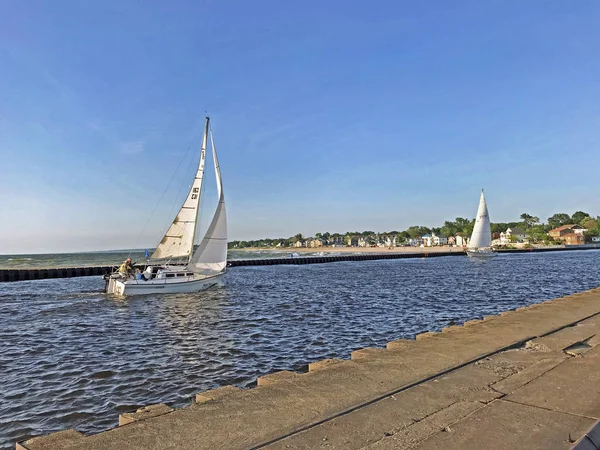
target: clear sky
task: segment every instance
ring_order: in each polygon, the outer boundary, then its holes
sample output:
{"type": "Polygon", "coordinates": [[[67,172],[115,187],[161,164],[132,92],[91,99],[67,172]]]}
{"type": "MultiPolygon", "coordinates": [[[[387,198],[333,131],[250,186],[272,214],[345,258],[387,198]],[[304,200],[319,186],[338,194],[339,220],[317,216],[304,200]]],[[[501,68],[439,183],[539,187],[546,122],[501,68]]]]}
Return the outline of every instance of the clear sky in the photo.
{"type": "Polygon", "coordinates": [[[416,224],[436,227],[458,216],[475,217],[480,189],[484,187],[492,221],[513,221],[524,211],[544,219],[554,213],[580,210],[600,215],[600,1],[299,1],[38,1],[0,0],[0,254],[97,250],[154,246],[172,217],[172,204],[180,205],[196,156],[205,110],[210,113],[224,180],[231,240],[357,230],[400,230],[416,224]],[[175,173],[173,180],[153,216],[157,201],[175,173]]]}

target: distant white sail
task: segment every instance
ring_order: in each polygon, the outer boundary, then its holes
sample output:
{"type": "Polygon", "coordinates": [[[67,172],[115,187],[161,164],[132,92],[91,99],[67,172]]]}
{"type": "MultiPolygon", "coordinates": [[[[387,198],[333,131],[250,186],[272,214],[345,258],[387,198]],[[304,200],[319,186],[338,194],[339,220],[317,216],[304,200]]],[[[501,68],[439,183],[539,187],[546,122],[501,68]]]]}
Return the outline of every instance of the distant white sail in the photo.
{"type": "Polygon", "coordinates": [[[483,190],[482,190],[478,209],[474,227],[468,247],[473,249],[478,248],[485,248],[490,246],[491,242],[491,228],[487,206],[486,204],[483,190]]]}
{"type": "Polygon", "coordinates": [[[202,188],[207,140],[207,133],[205,132],[202,145],[200,159],[198,169],[192,185],[184,203],[176,217],[150,258],[155,259],[190,257],[193,247],[199,205],[202,188]]]}
{"type": "Polygon", "coordinates": [[[221,174],[213,138],[211,133],[211,140],[214,165],[217,185],[218,199],[218,204],[215,213],[206,233],[198,248],[194,253],[190,261],[189,267],[196,272],[209,274],[222,272],[226,268],[227,256],[227,226],[225,200],[224,195],[221,174]]]}

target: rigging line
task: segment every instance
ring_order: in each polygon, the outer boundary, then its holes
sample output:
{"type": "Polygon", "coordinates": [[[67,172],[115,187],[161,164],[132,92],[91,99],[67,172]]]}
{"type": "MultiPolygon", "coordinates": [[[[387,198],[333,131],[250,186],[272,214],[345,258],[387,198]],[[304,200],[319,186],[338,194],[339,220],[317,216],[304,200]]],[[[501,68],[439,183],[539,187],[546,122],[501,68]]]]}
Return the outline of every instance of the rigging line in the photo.
{"type": "MultiPolygon", "coordinates": [[[[180,198],[183,189],[189,177],[183,176],[177,193],[175,198],[177,199],[180,198]]],[[[177,201],[172,203],[171,208],[167,217],[172,219],[174,210],[178,204],[177,201]]],[[[168,230],[171,225],[172,225],[173,221],[169,221],[166,226],[162,230],[163,236],[168,230]]],[[[194,159],[193,154],[188,165],[187,172],[190,172],[193,165],[194,159]]],[[[185,205],[185,200],[183,202],[185,205]]],[[[186,157],[188,156],[186,153],[186,157]]]]}
{"type": "Polygon", "coordinates": [[[163,191],[149,217],[136,239],[134,246],[129,253],[128,258],[133,251],[137,250],[137,245],[141,236],[147,227],[151,219],[158,208],[159,205],[171,184],[182,163],[188,155],[193,145],[197,139],[197,131],[195,136],[192,140],[189,145],[186,151],[180,161],[177,167],[163,191]]]}

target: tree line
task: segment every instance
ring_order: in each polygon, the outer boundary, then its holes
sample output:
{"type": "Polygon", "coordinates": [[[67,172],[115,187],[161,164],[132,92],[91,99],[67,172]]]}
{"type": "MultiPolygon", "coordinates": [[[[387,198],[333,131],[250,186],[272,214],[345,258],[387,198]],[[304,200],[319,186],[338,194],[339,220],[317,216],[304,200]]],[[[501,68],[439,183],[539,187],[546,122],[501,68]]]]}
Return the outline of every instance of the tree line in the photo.
{"type": "MultiPolygon", "coordinates": [[[[588,230],[585,234],[589,236],[600,236],[600,216],[593,217],[588,213],[581,211],[577,211],[571,215],[564,213],[557,213],[548,218],[544,224],[538,217],[525,213],[520,215],[520,221],[503,223],[491,223],[491,233],[504,232],[508,229],[522,228],[530,237],[532,241],[540,242],[549,240],[547,233],[551,230],[558,227],[571,224],[579,224],[588,230]]],[[[409,240],[419,238],[426,234],[443,235],[447,237],[459,235],[465,237],[470,237],[476,220],[458,217],[453,221],[445,221],[441,227],[430,227],[418,225],[413,225],[402,231],[375,232],[370,230],[362,231],[352,231],[344,233],[316,233],[313,239],[321,239],[328,243],[332,243],[341,239],[345,245],[348,237],[373,237],[380,240],[396,237],[398,244],[409,240]]],[[[237,240],[228,242],[229,248],[269,247],[281,246],[286,247],[292,246],[297,242],[307,239],[299,233],[291,237],[269,238],[254,240],[237,240]]]]}

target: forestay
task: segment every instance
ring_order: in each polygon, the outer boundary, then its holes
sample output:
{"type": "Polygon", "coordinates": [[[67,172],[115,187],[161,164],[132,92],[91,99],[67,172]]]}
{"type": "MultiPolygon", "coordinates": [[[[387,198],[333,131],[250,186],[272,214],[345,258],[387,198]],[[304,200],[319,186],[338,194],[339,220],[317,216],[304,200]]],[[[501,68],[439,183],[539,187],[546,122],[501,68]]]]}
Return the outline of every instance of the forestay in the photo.
{"type": "Polygon", "coordinates": [[[482,190],[476,219],[470,241],[467,248],[485,248],[490,246],[491,242],[491,229],[488,211],[483,190],[482,190]]]}
{"type": "Polygon", "coordinates": [[[211,138],[212,150],[216,179],[218,198],[218,204],[212,220],[204,237],[199,246],[192,256],[189,266],[194,272],[208,274],[212,274],[221,272],[226,268],[227,254],[227,230],[226,211],[224,195],[221,174],[214,142],[211,130],[211,138]]]}

